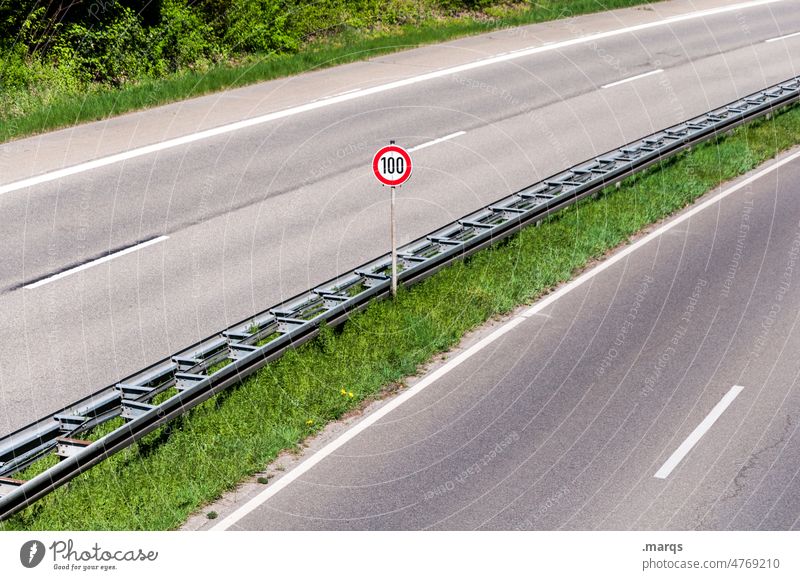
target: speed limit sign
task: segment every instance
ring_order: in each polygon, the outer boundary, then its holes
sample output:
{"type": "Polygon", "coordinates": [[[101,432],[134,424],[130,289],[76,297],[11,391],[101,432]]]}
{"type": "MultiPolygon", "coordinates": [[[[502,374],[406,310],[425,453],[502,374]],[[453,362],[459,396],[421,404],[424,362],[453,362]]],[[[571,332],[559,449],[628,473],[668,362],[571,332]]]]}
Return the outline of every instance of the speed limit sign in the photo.
{"type": "Polygon", "coordinates": [[[402,147],[393,144],[382,148],[375,154],[372,165],[373,171],[377,179],[384,185],[393,187],[400,186],[408,180],[412,171],[412,163],[409,153],[402,147]]]}
{"type": "Polygon", "coordinates": [[[397,268],[397,246],[395,208],[395,188],[408,180],[412,171],[412,163],[409,153],[403,148],[399,146],[392,140],[389,145],[380,149],[373,158],[372,167],[375,176],[382,185],[391,187],[390,207],[391,256],[391,293],[393,297],[397,294],[398,273],[397,268]]]}

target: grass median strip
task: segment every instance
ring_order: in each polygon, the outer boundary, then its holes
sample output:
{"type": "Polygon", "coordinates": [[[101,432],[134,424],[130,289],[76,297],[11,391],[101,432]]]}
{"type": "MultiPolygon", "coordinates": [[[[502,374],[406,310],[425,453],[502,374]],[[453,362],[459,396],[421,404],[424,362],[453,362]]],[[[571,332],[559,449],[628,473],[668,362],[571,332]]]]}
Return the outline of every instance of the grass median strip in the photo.
{"type": "Polygon", "coordinates": [[[292,448],[327,423],[411,373],[433,356],[455,345],[465,333],[489,319],[539,297],[646,226],[672,214],[722,182],[745,173],[781,151],[800,143],[800,108],[794,108],[768,121],[760,121],[738,129],[732,135],[702,146],[625,181],[620,189],[609,188],[596,199],[584,200],[546,220],[539,228],[529,228],[440,272],[409,290],[401,290],[396,301],[377,302],[337,329],[324,328],[319,337],[260,370],[237,389],[224,392],[103,463],[3,524],[6,529],[171,529],[179,526],[189,514],[260,470],[283,449],[292,448]]]}

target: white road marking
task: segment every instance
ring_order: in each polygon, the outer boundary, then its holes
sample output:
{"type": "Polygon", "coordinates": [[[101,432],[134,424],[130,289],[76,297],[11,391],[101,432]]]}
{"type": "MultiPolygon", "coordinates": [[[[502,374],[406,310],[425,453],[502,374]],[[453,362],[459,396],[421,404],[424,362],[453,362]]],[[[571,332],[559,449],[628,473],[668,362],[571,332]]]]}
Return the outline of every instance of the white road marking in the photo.
{"type": "Polygon", "coordinates": [[[783,166],[800,158],[800,151],[770,165],[764,169],[728,188],[713,197],[698,205],[619,252],[541,300],[520,315],[526,318],[536,314],[571,291],[575,289],[606,269],[612,266],[643,246],[681,224],[708,207],[717,203],[726,197],[748,186],[759,179],[783,166]]]}
{"type": "MultiPolygon", "coordinates": [[[[518,49],[515,49],[501,54],[516,54],[522,52],[531,50],[539,47],[552,45],[556,41],[548,41],[534,46],[530,46],[518,49]]],[[[499,54],[494,56],[500,56],[499,54]]]]}
{"type": "Polygon", "coordinates": [[[42,279],[30,284],[25,285],[24,288],[29,289],[33,289],[92,267],[109,261],[113,259],[142,249],[148,246],[167,240],[170,236],[162,236],[152,239],[97,259],[42,279]]]}
{"type": "Polygon", "coordinates": [[[342,96],[348,94],[353,93],[359,90],[358,88],[354,88],[354,89],[347,90],[330,96],[322,97],[325,99],[342,96]]]}
{"type": "Polygon", "coordinates": [[[657,69],[652,71],[651,71],[631,77],[617,81],[607,84],[601,86],[602,89],[606,89],[630,82],[653,75],[658,74],[665,71],[662,69],[657,69]]]}
{"type": "Polygon", "coordinates": [[[457,66],[433,71],[428,73],[311,102],[301,105],[167,140],[21,180],[0,186],[0,195],[153,153],[299,114],[340,103],[380,93],[426,81],[536,54],[648,29],[724,13],[781,2],[786,0],[754,0],[746,2],[683,14],[648,23],[641,24],[534,47],[514,53],[491,57],[457,66]]]}
{"type": "Polygon", "coordinates": [[[225,530],[256,509],[281,490],[300,477],[329,455],[395,409],[461,364],[524,321],[523,317],[516,317],[503,325],[471,347],[466,350],[429,375],[425,377],[412,387],[371,414],[284,475],[273,485],[257,495],[230,515],[211,528],[211,530],[225,530]]]}
{"type": "Polygon", "coordinates": [[[733,386],[714,407],[710,412],[703,420],[690,434],[655,474],[654,477],[660,479],[666,479],[673,470],[682,460],[702,437],[712,426],[743,389],[743,386],[733,386]]]}
{"type": "Polygon", "coordinates": [[[451,139],[466,134],[466,131],[459,131],[440,138],[429,141],[408,149],[408,152],[414,152],[451,139]]]}
{"type": "Polygon", "coordinates": [[[775,42],[786,39],[798,36],[800,36],[800,32],[795,32],[797,33],[793,33],[778,37],[769,39],[764,42],[766,43],[770,43],[775,42]]]}
{"type": "Polygon", "coordinates": [[[364,430],[417,394],[495,340],[531,316],[536,315],[543,309],[641,247],[689,219],[694,215],[783,166],[800,158],[800,150],[732,186],[649,234],[634,244],[626,248],[548,296],[529,309],[496,330],[491,334],[444,365],[412,387],[345,432],[336,439],[315,453],[281,478],[271,487],[257,495],[230,515],[211,528],[211,530],[225,530],[259,507],[269,499],[364,430]]]}

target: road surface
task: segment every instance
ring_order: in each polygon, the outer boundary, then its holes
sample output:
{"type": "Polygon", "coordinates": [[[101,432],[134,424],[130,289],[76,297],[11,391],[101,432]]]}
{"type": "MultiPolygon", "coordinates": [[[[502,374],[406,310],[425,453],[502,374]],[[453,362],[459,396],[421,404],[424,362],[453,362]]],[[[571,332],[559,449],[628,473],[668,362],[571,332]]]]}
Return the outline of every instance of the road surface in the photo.
{"type": "Polygon", "coordinates": [[[399,241],[406,242],[508,193],[579,161],[799,73],[796,58],[800,37],[781,38],[800,30],[798,2],[782,1],[736,8],[723,1],[673,2],[489,34],[264,84],[0,146],[0,205],[5,225],[0,231],[0,344],[0,432],[8,432],[136,371],[204,337],[388,250],[388,198],[370,175],[369,160],[376,149],[392,138],[410,148],[447,136],[458,135],[414,152],[415,176],[398,196],[399,241]],[[291,114],[193,140],[191,132],[279,111],[291,114]],[[126,159],[89,169],[79,164],[121,152],[126,159]],[[55,179],[51,171],[78,163],[79,170],[55,179]],[[97,265],[93,261],[119,250],[128,252],[97,265]],[[135,148],[150,144],[155,150],[144,155],[135,148]]]}
{"type": "Polygon", "coordinates": [[[529,530],[800,529],[800,270],[800,151],[796,150],[780,167],[706,196],[702,202],[552,296],[477,337],[433,375],[420,377],[409,389],[427,386],[367,427],[355,423],[355,436],[336,449],[324,448],[305,460],[318,463],[279,474],[251,503],[239,492],[236,505],[211,506],[220,512],[219,526],[230,529],[474,529],[529,530]]]}

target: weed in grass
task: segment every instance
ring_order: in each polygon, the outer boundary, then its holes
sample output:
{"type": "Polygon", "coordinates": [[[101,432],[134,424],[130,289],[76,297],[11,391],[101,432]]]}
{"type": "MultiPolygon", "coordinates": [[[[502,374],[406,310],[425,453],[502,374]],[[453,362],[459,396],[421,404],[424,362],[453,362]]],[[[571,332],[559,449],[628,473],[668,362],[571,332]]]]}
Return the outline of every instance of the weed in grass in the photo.
{"type": "Polygon", "coordinates": [[[255,343],[256,346],[262,346],[271,342],[281,336],[281,333],[277,332],[275,332],[260,340],[255,343]]]}
{"type": "Polygon", "coordinates": [[[149,403],[153,405],[158,405],[179,393],[178,389],[172,387],[160,393],[153,398],[149,403]]]}
{"type": "MultiPolygon", "coordinates": [[[[392,274],[392,269],[391,264],[381,269],[376,271],[376,273],[385,276],[390,277],[392,274]]],[[[398,260],[396,264],[396,269],[398,274],[405,270],[406,268],[405,264],[402,261],[398,260]]]]}
{"type": "Polygon", "coordinates": [[[53,466],[59,462],[59,458],[53,454],[50,454],[40,459],[32,464],[20,473],[15,475],[14,477],[26,481],[31,479],[53,466]]]}
{"type": "Polygon", "coordinates": [[[208,367],[206,371],[206,375],[212,375],[224,368],[233,362],[233,360],[228,358],[229,359],[224,359],[208,367]]]}
{"type": "Polygon", "coordinates": [[[127,422],[122,417],[118,416],[94,428],[88,432],[80,436],[83,439],[91,441],[96,441],[112,432],[125,424],[127,422]]]}
{"type": "Polygon", "coordinates": [[[346,293],[349,297],[353,297],[364,292],[367,288],[366,284],[362,281],[357,283],[350,286],[346,289],[346,293]]]}

